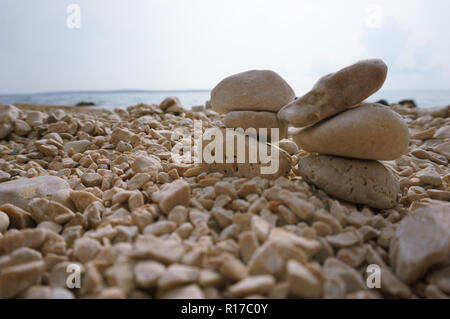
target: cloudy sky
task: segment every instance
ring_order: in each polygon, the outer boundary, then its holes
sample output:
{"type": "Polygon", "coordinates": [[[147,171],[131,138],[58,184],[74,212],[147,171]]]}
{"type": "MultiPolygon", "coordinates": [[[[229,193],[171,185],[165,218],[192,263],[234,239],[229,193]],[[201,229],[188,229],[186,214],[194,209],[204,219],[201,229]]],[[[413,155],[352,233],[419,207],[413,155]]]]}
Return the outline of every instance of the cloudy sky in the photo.
{"type": "Polygon", "coordinates": [[[334,71],[360,59],[377,57],[384,59],[390,70],[384,89],[450,89],[450,0],[369,1],[361,0],[328,1],[270,0],[121,0],[0,0],[0,93],[25,93],[68,90],[148,89],[155,90],[194,89],[209,89],[227,75],[251,69],[272,69],[279,73],[298,91],[309,89],[320,76],[334,71]],[[68,4],[77,3],[80,9],[80,28],[69,28],[67,22],[74,22],[67,10],[68,4]]]}

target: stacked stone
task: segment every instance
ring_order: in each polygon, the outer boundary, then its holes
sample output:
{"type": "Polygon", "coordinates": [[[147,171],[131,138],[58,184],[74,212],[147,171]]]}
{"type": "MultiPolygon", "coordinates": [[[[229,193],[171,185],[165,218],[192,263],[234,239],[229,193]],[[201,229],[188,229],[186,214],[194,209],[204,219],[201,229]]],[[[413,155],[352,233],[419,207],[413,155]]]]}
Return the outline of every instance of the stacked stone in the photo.
{"type": "Polygon", "coordinates": [[[407,126],[399,115],[383,105],[374,103],[361,103],[367,98],[380,89],[386,79],[387,67],[383,61],[377,59],[361,61],[337,72],[322,77],[310,92],[283,107],[278,113],[279,120],[294,126],[303,128],[294,134],[293,139],[302,150],[319,154],[300,159],[298,167],[299,174],[306,179],[336,198],[381,209],[388,209],[396,205],[399,186],[397,179],[379,160],[393,160],[408,152],[409,134],[407,126]]]}
{"type": "MultiPolygon", "coordinates": [[[[260,173],[260,169],[263,165],[259,160],[257,164],[250,162],[248,156],[254,145],[248,142],[250,138],[257,138],[258,148],[261,143],[272,142],[271,128],[278,128],[280,140],[287,137],[287,123],[279,120],[277,114],[282,107],[295,99],[295,93],[288,83],[275,72],[267,70],[253,70],[230,76],[221,81],[212,91],[210,101],[213,110],[225,115],[222,119],[225,128],[243,129],[245,131],[250,128],[255,128],[256,136],[245,135],[245,150],[237,150],[245,153],[245,163],[214,163],[203,166],[207,169],[220,172],[226,175],[232,175],[242,177],[251,177],[258,175],[268,178],[274,178],[280,176],[287,175],[291,168],[289,154],[272,144],[279,152],[279,161],[278,170],[273,174],[260,173]],[[267,133],[264,140],[258,130],[265,127],[267,133]]],[[[226,143],[224,142],[224,152],[226,143]]],[[[237,130],[236,134],[240,134],[237,130]]]]}
{"type": "Polygon", "coordinates": [[[248,128],[254,128],[258,131],[259,128],[267,128],[268,136],[270,135],[271,128],[279,128],[279,138],[282,139],[287,136],[287,124],[278,119],[277,113],[281,108],[295,99],[295,94],[293,90],[286,81],[281,78],[277,73],[269,70],[253,70],[233,75],[228,77],[223,80],[212,90],[210,102],[214,111],[219,113],[226,114],[221,122],[228,128],[241,128],[245,130],[248,128]]]}

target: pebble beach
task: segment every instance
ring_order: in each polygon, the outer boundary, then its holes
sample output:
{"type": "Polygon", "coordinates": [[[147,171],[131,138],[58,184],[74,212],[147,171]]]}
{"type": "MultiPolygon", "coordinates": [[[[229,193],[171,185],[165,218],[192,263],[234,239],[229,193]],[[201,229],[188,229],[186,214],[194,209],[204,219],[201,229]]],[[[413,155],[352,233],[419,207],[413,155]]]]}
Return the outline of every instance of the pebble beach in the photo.
{"type": "Polygon", "coordinates": [[[188,110],[176,97],[169,97],[159,104],[140,104],[117,110],[27,105],[0,105],[0,298],[319,298],[450,298],[450,106],[423,108],[408,103],[384,105],[362,102],[383,85],[388,69],[381,60],[365,60],[320,79],[310,92],[298,98],[285,81],[272,71],[251,71],[226,78],[211,91],[211,101],[188,110]],[[170,135],[178,127],[192,128],[195,120],[201,120],[204,128],[280,128],[280,140],[277,144],[282,158],[278,172],[269,176],[259,174],[247,164],[200,165],[174,162],[170,154],[175,144],[170,135]],[[79,287],[71,288],[67,285],[68,265],[77,265],[81,271],[79,287]],[[379,288],[370,286],[370,264],[381,271],[379,288]],[[242,89],[249,98],[239,99],[242,89]]]}

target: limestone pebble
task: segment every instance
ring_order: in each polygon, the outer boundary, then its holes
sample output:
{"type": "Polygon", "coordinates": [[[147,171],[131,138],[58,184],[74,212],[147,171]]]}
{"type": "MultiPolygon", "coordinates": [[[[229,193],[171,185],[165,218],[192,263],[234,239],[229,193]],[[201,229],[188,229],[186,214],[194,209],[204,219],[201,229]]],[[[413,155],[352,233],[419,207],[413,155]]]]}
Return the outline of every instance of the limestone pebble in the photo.
{"type": "Polygon", "coordinates": [[[364,103],[317,124],[303,129],[293,137],[294,141],[303,149],[309,152],[355,158],[381,160],[393,160],[407,153],[408,149],[409,137],[408,127],[399,114],[395,113],[388,108],[379,104],[364,103]]]}
{"type": "Polygon", "coordinates": [[[386,209],[394,207],[397,203],[397,197],[400,191],[400,187],[396,176],[382,164],[376,161],[343,158],[324,155],[311,155],[300,160],[298,164],[298,169],[300,176],[313,183],[330,195],[340,199],[354,203],[365,204],[373,208],[386,209]]]}
{"type": "Polygon", "coordinates": [[[324,76],[316,83],[312,90],[303,96],[283,107],[278,113],[280,120],[287,121],[291,126],[302,127],[312,125],[322,120],[360,103],[381,88],[386,78],[388,69],[385,63],[379,59],[369,59],[360,61],[336,72],[324,76]]]}

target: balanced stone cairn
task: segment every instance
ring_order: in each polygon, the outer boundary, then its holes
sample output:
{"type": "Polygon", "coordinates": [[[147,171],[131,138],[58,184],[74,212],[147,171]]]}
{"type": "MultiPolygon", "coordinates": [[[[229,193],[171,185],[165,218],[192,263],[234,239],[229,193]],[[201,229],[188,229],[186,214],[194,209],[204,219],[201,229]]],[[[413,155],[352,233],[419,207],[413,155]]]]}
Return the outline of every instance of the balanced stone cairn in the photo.
{"type": "Polygon", "coordinates": [[[383,105],[374,103],[361,103],[367,98],[381,88],[386,78],[387,68],[384,62],[378,59],[360,61],[337,72],[322,77],[308,93],[286,105],[278,113],[278,119],[295,127],[304,127],[293,134],[293,139],[300,148],[311,153],[319,153],[301,159],[298,164],[299,175],[311,182],[329,194],[337,198],[359,204],[365,204],[374,208],[387,209],[396,206],[400,186],[397,178],[382,164],[377,160],[394,160],[408,152],[409,134],[407,126],[399,115],[383,105]]]}
{"type": "Polygon", "coordinates": [[[269,70],[253,70],[230,76],[221,81],[211,92],[211,103],[213,110],[219,113],[226,114],[222,121],[225,126],[229,128],[241,128],[245,130],[249,128],[254,128],[258,131],[261,128],[267,128],[268,136],[270,135],[271,128],[279,128],[279,138],[282,139],[287,136],[287,123],[279,121],[277,113],[281,108],[295,99],[295,94],[293,90],[286,81],[281,78],[277,73],[269,70]]]}
{"type": "MultiPolygon", "coordinates": [[[[237,150],[245,153],[246,158],[244,163],[214,163],[203,166],[208,169],[221,172],[227,175],[233,175],[243,177],[251,177],[257,175],[261,175],[268,178],[272,178],[287,175],[291,169],[289,154],[275,145],[267,143],[274,139],[278,141],[287,137],[287,123],[278,119],[277,112],[284,106],[295,100],[295,93],[288,83],[275,72],[268,70],[251,70],[227,77],[215,86],[211,93],[210,103],[214,111],[225,115],[221,121],[226,128],[242,129],[246,132],[245,137],[246,141],[245,150],[237,150]],[[258,173],[262,164],[259,158],[257,163],[250,163],[248,157],[252,145],[248,138],[258,138],[258,147],[267,145],[278,150],[279,156],[279,167],[275,174],[264,174],[258,173]],[[271,128],[278,128],[278,139],[271,135],[271,128]],[[252,128],[256,130],[256,135],[247,134],[247,130],[252,128]],[[266,134],[259,129],[266,129],[266,134]],[[264,139],[260,138],[264,135],[264,139]]],[[[235,134],[241,134],[238,130],[235,134]]]]}

